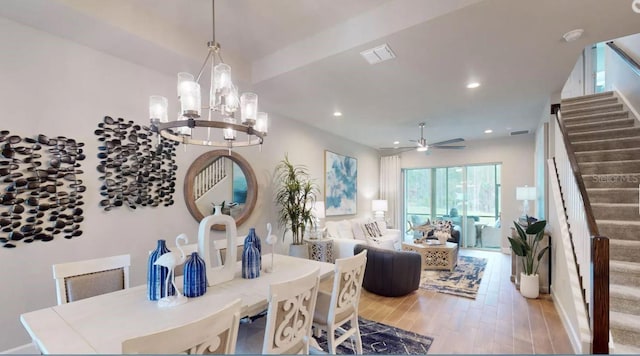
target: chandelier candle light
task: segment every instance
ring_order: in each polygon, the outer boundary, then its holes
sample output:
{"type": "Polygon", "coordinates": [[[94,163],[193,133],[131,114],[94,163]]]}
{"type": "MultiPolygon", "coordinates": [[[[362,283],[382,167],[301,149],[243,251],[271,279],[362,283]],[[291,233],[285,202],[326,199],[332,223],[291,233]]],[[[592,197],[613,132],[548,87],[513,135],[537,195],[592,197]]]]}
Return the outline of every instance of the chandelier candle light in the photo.
{"type": "Polygon", "coordinates": [[[215,40],[215,4],[212,0],[212,41],[207,43],[209,50],[197,77],[185,72],[178,72],[177,93],[180,104],[180,111],[176,120],[168,121],[168,100],[161,96],[151,96],[149,102],[149,110],[152,129],[160,136],[170,140],[182,143],[225,148],[229,148],[229,154],[233,147],[238,147],[262,145],[264,138],[267,134],[268,116],[265,112],[258,112],[258,96],[254,93],[247,92],[238,97],[238,89],[231,80],[231,67],[224,62],[220,53],[220,46],[215,40]],[[209,94],[209,106],[201,106],[201,98],[200,79],[210,60],[211,80],[209,94]],[[193,130],[198,127],[207,127],[206,139],[195,138],[193,130]],[[237,132],[247,134],[247,140],[237,140],[237,132]],[[207,112],[207,120],[200,119],[203,111],[207,112]],[[221,133],[212,133],[210,128],[219,129],[221,133]],[[236,113],[239,109],[240,115],[240,123],[236,117],[236,113]]]}

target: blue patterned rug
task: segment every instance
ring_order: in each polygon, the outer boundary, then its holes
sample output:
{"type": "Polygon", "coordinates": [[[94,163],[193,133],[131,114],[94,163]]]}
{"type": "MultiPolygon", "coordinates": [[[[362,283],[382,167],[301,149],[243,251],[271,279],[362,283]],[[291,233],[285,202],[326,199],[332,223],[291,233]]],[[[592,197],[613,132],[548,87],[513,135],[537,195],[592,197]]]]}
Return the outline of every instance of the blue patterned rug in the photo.
{"type": "Polygon", "coordinates": [[[475,299],[478,291],[487,262],[487,258],[479,258],[467,256],[459,256],[457,265],[453,272],[449,271],[436,271],[428,270],[422,271],[421,277],[420,288],[428,290],[475,299]]]}
{"type": "MultiPolygon", "coordinates": [[[[432,338],[365,319],[359,317],[359,323],[363,348],[363,354],[410,355],[426,354],[430,347],[434,339],[432,338]]],[[[355,344],[349,339],[337,346],[336,354],[355,354],[355,344]]],[[[325,333],[323,332],[321,337],[315,339],[323,350],[328,350],[325,333]]]]}

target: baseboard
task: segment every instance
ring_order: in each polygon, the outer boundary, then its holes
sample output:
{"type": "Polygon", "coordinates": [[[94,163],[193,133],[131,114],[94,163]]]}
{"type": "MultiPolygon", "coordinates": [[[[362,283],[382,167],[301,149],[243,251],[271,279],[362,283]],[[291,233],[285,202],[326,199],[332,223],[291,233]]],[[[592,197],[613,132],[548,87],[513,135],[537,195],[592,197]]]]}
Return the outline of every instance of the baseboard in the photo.
{"type": "Polygon", "coordinates": [[[640,115],[633,106],[630,105],[630,103],[626,97],[614,87],[613,88],[613,89],[618,97],[622,100],[627,109],[634,115],[636,120],[640,121],[640,115]]]}
{"type": "Polygon", "coordinates": [[[581,341],[579,336],[576,331],[572,326],[570,322],[567,314],[564,308],[560,302],[556,298],[553,286],[552,284],[551,289],[551,294],[555,309],[557,311],[561,321],[567,334],[575,355],[576,354],[580,354],[582,349],[581,345],[581,341]]]}
{"type": "Polygon", "coordinates": [[[0,352],[0,354],[31,354],[40,355],[41,353],[33,343],[30,343],[0,352]]]}

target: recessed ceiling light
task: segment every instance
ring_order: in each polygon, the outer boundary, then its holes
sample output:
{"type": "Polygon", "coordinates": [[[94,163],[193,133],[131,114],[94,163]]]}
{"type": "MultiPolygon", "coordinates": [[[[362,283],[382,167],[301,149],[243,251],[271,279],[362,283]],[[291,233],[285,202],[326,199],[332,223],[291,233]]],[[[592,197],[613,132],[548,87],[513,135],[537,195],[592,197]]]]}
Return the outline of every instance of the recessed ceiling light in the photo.
{"type": "Polygon", "coordinates": [[[493,132],[493,130],[489,129],[488,129],[484,131],[485,134],[489,134],[493,132]]]}
{"type": "Polygon", "coordinates": [[[472,82],[468,84],[467,83],[467,88],[471,89],[478,88],[480,85],[480,83],[476,82],[472,82]]]}
{"type": "Polygon", "coordinates": [[[342,116],[342,113],[339,111],[335,111],[333,114],[334,117],[338,117],[342,116]]]}
{"type": "Polygon", "coordinates": [[[584,31],[583,29],[576,29],[569,31],[563,35],[563,37],[567,43],[568,42],[575,41],[581,37],[584,31]]]}
{"type": "Polygon", "coordinates": [[[394,141],[393,144],[395,145],[399,145],[400,142],[398,141],[394,141]]]}

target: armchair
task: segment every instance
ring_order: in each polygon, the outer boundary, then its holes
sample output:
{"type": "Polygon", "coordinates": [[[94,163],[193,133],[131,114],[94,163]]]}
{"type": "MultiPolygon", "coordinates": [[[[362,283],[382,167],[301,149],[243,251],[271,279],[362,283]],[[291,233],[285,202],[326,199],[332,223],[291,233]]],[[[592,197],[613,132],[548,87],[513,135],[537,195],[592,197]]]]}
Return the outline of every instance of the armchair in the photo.
{"type": "Polygon", "coordinates": [[[501,227],[496,227],[487,225],[482,228],[481,233],[481,247],[494,248],[500,248],[502,240],[502,234],[501,227]]]}

